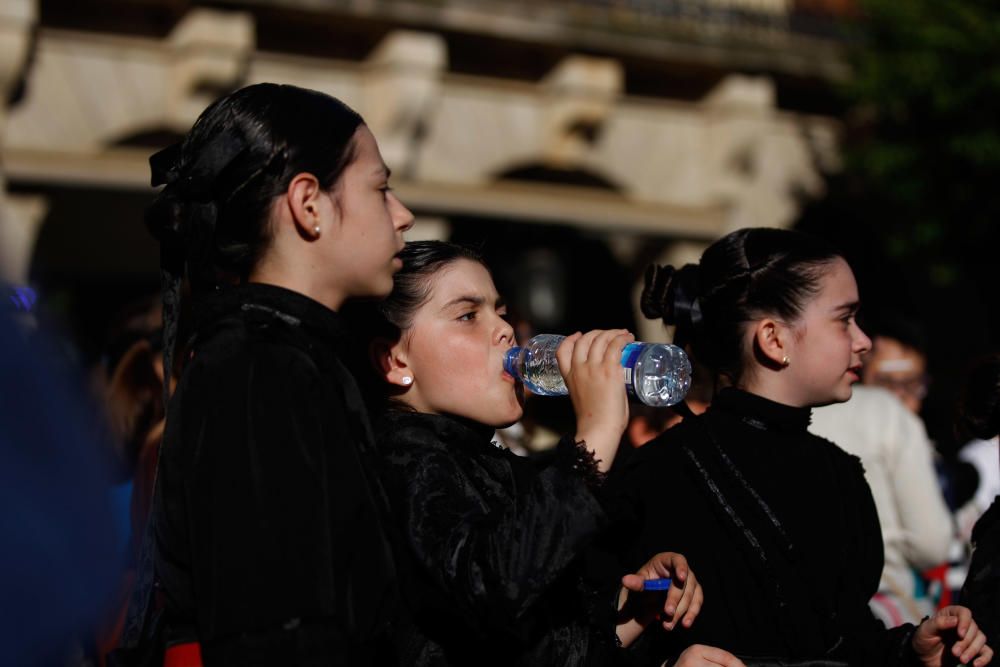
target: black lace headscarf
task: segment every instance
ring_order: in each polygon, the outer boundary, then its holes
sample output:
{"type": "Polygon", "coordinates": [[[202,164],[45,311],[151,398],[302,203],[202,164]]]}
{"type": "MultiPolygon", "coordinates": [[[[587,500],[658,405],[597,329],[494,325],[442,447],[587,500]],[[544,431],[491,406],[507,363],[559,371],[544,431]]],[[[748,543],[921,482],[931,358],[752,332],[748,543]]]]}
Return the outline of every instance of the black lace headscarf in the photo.
{"type": "Polygon", "coordinates": [[[676,326],[674,343],[689,348],[695,357],[718,377],[723,377],[735,384],[739,383],[747,363],[747,354],[743,342],[746,323],[767,316],[777,317],[789,322],[795,321],[810,298],[819,291],[821,279],[829,264],[841,255],[823,240],[799,232],[769,228],[744,228],[731,233],[712,244],[703,254],[698,264],[688,264],[679,269],[669,266],[651,266],[647,271],[640,304],[643,314],[650,319],[662,318],[665,324],[676,326]]]}
{"type": "MultiPolygon", "coordinates": [[[[220,99],[204,110],[184,140],[150,157],[153,186],[164,186],[147,213],[146,224],[161,246],[161,281],[164,315],[164,366],[173,369],[182,284],[186,278],[193,293],[238,281],[245,281],[270,242],[270,217],[273,200],[285,191],[294,175],[304,172],[314,174],[324,189],[331,189],[354,158],[354,135],[363,118],[341,102],[325,94],[288,85],[265,83],[245,87],[220,99]]],[[[164,389],[164,405],[169,397],[169,382],[164,389]]]]}

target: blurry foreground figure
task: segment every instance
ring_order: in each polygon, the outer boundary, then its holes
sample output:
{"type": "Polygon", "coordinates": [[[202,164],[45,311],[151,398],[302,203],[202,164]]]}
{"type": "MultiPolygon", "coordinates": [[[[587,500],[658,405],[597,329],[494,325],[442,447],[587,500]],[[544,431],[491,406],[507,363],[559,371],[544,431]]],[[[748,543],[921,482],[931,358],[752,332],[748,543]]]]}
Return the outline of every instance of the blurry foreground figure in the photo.
{"type": "Polygon", "coordinates": [[[53,362],[56,353],[45,346],[36,333],[29,342],[5,311],[0,310],[0,521],[3,543],[0,552],[0,641],[3,647],[2,664],[24,666],[67,664],[70,655],[79,650],[78,639],[88,636],[109,602],[115,575],[115,543],[107,498],[108,471],[83,399],[84,386],[65,377],[65,368],[53,362]]]}

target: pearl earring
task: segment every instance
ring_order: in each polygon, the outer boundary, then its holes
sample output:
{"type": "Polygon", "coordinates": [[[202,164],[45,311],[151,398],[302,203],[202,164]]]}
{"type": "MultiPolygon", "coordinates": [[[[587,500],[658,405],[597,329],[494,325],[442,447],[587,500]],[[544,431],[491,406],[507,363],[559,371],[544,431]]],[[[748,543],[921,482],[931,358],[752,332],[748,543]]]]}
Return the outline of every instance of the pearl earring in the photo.
{"type": "Polygon", "coordinates": [[[785,355],[782,360],[782,365],[786,367],[790,365],[790,361],[789,356],[785,355]]]}
{"type": "Polygon", "coordinates": [[[321,229],[319,225],[316,225],[313,230],[316,236],[319,236],[321,232],[321,229]]]}
{"type": "Polygon", "coordinates": [[[412,384],[413,380],[413,378],[409,376],[404,376],[401,380],[401,382],[404,386],[408,386],[412,384]]]}

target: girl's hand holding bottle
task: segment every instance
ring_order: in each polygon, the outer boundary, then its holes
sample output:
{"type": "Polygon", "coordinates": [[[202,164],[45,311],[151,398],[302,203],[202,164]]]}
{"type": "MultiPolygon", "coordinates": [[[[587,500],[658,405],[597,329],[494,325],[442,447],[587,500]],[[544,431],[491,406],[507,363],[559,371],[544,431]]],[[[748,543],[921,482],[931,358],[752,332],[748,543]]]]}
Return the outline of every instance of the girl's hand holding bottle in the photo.
{"type": "Polygon", "coordinates": [[[578,332],[566,338],[559,346],[556,353],[560,371],[566,383],[577,419],[576,441],[583,441],[598,461],[598,468],[602,473],[609,470],[628,419],[628,402],[623,380],[621,358],[623,347],[635,340],[633,335],[624,329],[610,330],[595,330],[582,334],[578,332]]]}

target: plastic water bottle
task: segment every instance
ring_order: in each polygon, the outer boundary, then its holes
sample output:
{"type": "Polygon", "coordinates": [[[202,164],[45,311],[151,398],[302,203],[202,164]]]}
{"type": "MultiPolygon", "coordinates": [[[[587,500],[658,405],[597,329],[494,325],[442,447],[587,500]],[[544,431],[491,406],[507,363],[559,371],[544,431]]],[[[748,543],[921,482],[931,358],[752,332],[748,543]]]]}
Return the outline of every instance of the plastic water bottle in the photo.
{"type": "MultiPolygon", "coordinates": [[[[683,400],[691,385],[691,364],[683,350],[672,344],[634,342],[624,346],[621,361],[624,371],[624,379],[628,393],[647,405],[660,407],[673,405],[683,400]]],[[[505,370],[524,384],[532,393],[545,396],[559,396],[569,394],[559,369],[555,353],[558,346],[565,337],[552,334],[541,334],[534,337],[523,347],[513,347],[507,353],[504,363],[505,370]]]]}

